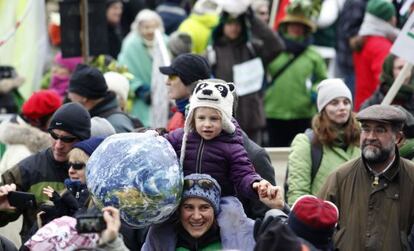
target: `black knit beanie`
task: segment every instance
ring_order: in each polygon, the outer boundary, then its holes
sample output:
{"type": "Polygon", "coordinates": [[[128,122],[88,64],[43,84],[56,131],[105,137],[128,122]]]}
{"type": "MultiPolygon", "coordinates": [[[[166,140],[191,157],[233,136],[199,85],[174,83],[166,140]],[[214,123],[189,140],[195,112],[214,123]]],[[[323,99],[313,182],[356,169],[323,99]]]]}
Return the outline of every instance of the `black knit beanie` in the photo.
{"type": "Polygon", "coordinates": [[[81,140],[89,139],[91,132],[91,118],[88,111],[81,105],[78,103],[72,102],[63,105],[53,114],[48,130],[57,129],[65,131],[77,137],[81,140]]]}
{"type": "Polygon", "coordinates": [[[102,73],[97,69],[93,67],[83,64],[78,64],[70,80],[69,88],[69,92],[72,92],[84,97],[94,99],[102,98],[106,95],[108,88],[104,77],[102,73]]]}

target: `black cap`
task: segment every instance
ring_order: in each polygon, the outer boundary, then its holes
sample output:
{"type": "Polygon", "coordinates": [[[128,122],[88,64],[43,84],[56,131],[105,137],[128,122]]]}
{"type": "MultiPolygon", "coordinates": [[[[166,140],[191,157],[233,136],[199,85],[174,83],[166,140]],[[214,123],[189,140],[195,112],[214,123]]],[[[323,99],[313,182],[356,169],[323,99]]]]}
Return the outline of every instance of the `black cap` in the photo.
{"type": "Polygon", "coordinates": [[[78,64],[70,80],[69,88],[68,92],[72,92],[84,97],[94,99],[102,98],[106,95],[108,88],[104,77],[102,73],[97,69],[84,64],[78,64]]]}
{"type": "Polygon", "coordinates": [[[187,86],[199,80],[203,79],[207,79],[211,77],[211,71],[207,61],[204,57],[194,54],[189,53],[185,53],[180,55],[173,60],[170,66],[163,67],[159,67],[160,73],[167,75],[177,75],[181,79],[183,83],[187,86]]]}
{"type": "Polygon", "coordinates": [[[80,104],[75,102],[71,102],[63,105],[53,114],[48,130],[57,129],[65,131],[75,136],[81,140],[89,139],[91,132],[91,118],[89,112],[80,104]]]}

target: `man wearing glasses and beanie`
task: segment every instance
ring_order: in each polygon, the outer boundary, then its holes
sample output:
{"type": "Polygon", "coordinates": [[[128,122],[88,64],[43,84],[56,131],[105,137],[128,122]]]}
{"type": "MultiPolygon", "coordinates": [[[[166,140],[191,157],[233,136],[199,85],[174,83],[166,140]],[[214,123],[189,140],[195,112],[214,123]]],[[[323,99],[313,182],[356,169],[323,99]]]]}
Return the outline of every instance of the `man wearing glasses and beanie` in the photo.
{"type": "Polygon", "coordinates": [[[24,159],[15,166],[4,173],[1,177],[0,196],[0,225],[3,226],[15,220],[22,214],[24,218],[21,234],[22,244],[30,237],[29,232],[36,220],[37,208],[15,208],[10,206],[7,194],[11,191],[19,191],[33,193],[36,198],[37,206],[48,200],[47,196],[42,195],[42,188],[49,186],[58,191],[65,189],[63,181],[68,177],[67,153],[71,150],[76,142],[90,138],[90,129],[91,125],[89,112],[83,106],[77,103],[68,103],[60,107],[53,115],[48,130],[51,136],[52,146],[45,150],[24,159]]]}

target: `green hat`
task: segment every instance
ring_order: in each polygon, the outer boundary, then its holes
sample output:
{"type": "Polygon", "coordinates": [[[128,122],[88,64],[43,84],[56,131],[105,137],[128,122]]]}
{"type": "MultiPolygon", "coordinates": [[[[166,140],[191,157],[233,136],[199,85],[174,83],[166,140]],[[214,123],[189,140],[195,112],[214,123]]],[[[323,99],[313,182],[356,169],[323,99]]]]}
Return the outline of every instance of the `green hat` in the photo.
{"type": "Polygon", "coordinates": [[[281,20],[280,25],[283,26],[288,23],[300,23],[308,27],[311,32],[315,32],[317,27],[315,21],[319,14],[321,6],[321,1],[299,0],[292,0],[287,7],[285,17],[281,20]]]}
{"type": "Polygon", "coordinates": [[[369,0],[366,11],[371,14],[377,17],[386,21],[388,21],[394,16],[396,16],[396,11],[394,6],[390,1],[386,0],[369,0]]]}

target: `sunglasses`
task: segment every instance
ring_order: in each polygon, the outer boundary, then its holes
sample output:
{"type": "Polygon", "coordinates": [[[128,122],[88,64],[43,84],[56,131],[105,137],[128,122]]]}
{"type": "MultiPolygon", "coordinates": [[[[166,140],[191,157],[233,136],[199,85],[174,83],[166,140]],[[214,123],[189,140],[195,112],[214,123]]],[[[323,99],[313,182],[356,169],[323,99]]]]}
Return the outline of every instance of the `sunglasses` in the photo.
{"type": "Polygon", "coordinates": [[[215,184],[214,183],[213,181],[206,179],[201,179],[195,180],[191,179],[187,179],[185,180],[184,181],[184,189],[186,190],[190,189],[196,184],[200,187],[204,189],[209,189],[213,188],[215,184]]]}
{"type": "Polygon", "coordinates": [[[177,75],[168,75],[168,79],[172,81],[176,80],[178,77],[177,75]]]}
{"type": "Polygon", "coordinates": [[[77,140],[78,139],[77,137],[67,136],[60,136],[55,133],[52,130],[50,131],[49,132],[51,136],[54,140],[60,140],[65,143],[71,143],[77,140]]]}
{"type": "Polygon", "coordinates": [[[70,162],[68,163],[69,167],[71,167],[76,170],[80,170],[84,168],[85,167],[85,163],[74,163],[70,162]]]}

